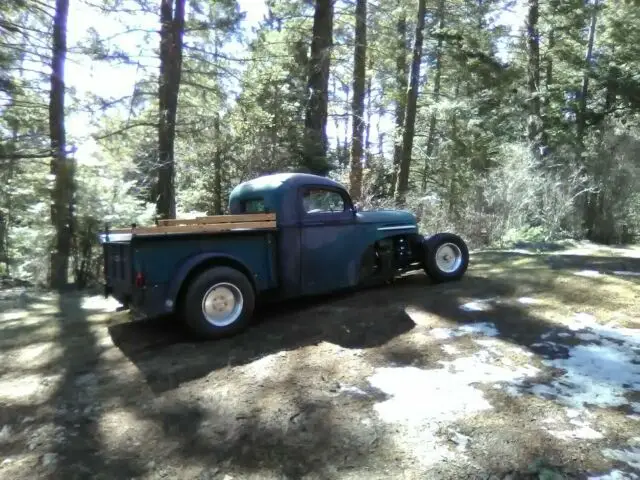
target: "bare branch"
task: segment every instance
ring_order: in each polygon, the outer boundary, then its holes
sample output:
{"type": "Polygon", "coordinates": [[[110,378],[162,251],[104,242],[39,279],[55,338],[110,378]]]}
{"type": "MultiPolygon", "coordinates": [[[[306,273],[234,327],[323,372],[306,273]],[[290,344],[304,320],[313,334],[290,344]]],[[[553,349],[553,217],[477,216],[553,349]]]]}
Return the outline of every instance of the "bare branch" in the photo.
{"type": "Polygon", "coordinates": [[[158,128],[158,124],[150,122],[137,122],[125,126],[117,130],[101,135],[92,135],[92,138],[97,141],[121,134],[129,130],[136,128],[143,127],[147,127],[158,128]]]}

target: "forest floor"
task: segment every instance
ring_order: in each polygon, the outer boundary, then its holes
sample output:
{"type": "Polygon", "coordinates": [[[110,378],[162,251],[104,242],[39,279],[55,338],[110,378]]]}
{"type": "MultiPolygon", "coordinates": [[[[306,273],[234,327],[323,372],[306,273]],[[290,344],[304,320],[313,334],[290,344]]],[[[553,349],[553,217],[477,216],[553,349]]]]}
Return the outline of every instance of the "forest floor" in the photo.
{"type": "Polygon", "coordinates": [[[174,322],[163,320],[129,322],[127,312],[114,313],[116,303],[97,297],[52,294],[27,290],[4,290],[0,303],[0,478],[128,478],[235,479],[280,478],[402,479],[640,478],[640,249],[610,249],[584,245],[547,250],[474,251],[468,275],[460,282],[432,286],[423,274],[408,275],[391,286],[274,307],[260,313],[257,325],[237,337],[217,342],[195,342],[174,322]]]}

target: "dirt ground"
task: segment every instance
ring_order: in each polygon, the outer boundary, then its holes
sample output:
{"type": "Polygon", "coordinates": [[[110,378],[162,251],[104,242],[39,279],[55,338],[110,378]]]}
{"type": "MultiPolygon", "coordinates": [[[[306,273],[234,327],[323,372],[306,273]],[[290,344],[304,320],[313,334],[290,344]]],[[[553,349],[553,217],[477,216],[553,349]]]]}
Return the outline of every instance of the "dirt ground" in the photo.
{"type": "Polygon", "coordinates": [[[0,478],[16,480],[37,478],[240,479],[398,479],[640,478],[640,249],[603,249],[584,244],[561,249],[474,252],[466,278],[453,284],[433,285],[421,274],[409,275],[386,287],[271,307],[258,313],[258,321],[249,331],[231,339],[212,342],[193,341],[175,320],[131,321],[112,300],[74,294],[61,296],[21,289],[2,291],[0,301],[0,478]]]}

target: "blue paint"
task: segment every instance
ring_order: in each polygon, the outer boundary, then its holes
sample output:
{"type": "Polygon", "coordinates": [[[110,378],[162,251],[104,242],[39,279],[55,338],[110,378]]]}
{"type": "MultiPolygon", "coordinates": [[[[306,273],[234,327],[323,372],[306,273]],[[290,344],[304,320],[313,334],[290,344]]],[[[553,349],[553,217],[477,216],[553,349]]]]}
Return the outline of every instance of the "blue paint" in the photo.
{"type": "MultiPolygon", "coordinates": [[[[258,213],[255,209],[276,213],[277,232],[263,231],[234,232],[211,234],[201,233],[148,237],[133,237],[130,244],[134,253],[128,260],[136,272],[142,271],[146,279],[146,289],[153,289],[153,295],[134,295],[140,308],[147,312],[156,312],[159,307],[148,305],[152,298],[154,303],[162,302],[164,310],[171,311],[175,308],[181,289],[192,273],[203,267],[220,263],[236,265],[242,270],[249,273],[257,293],[268,293],[272,299],[321,294],[356,286],[361,282],[361,265],[366,254],[377,241],[404,234],[409,236],[417,234],[416,216],[407,211],[385,211],[357,212],[345,188],[339,183],[324,177],[292,173],[266,176],[240,184],[230,193],[229,206],[231,214],[258,213]]],[[[131,293],[119,288],[117,292],[112,290],[115,297],[121,300],[131,293]]],[[[113,243],[105,243],[106,252],[113,243]]]]}

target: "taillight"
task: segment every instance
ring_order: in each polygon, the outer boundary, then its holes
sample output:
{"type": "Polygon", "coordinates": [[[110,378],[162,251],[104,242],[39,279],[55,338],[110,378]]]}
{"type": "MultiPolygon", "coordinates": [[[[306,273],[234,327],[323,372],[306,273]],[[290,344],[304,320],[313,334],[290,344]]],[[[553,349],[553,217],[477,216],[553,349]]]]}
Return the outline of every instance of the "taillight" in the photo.
{"type": "Polygon", "coordinates": [[[135,283],[136,287],[140,288],[144,286],[145,284],[145,280],[144,276],[142,272],[138,272],[136,275],[135,279],[135,283]]]}

